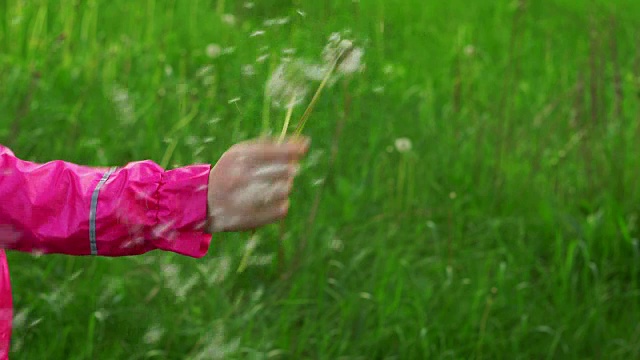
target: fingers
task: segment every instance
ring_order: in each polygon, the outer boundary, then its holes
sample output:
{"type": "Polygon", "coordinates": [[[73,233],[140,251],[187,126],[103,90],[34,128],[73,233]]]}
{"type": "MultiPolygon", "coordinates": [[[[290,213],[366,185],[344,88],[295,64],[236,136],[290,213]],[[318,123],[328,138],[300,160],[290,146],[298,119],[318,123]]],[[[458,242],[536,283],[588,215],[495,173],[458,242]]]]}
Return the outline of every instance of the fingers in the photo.
{"type": "Polygon", "coordinates": [[[296,137],[280,143],[267,139],[258,139],[237,144],[231,147],[214,166],[210,174],[208,198],[209,226],[211,232],[243,231],[252,230],[285,218],[289,208],[289,198],[293,185],[293,181],[300,168],[299,162],[309,149],[310,142],[308,138],[296,137]]]}
{"type": "Polygon", "coordinates": [[[300,168],[299,164],[275,163],[277,164],[263,164],[256,166],[253,172],[253,176],[260,179],[269,180],[288,179],[286,178],[294,177],[298,173],[300,168]]]}
{"type": "Polygon", "coordinates": [[[263,140],[256,140],[238,144],[232,147],[231,151],[234,152],[236,151],[247,157],[258,161],[277,162],[284,163],[298,161],[307,153],[310,143],[309,139],[305,138],[290,140],[280,144],[263,140]]]}
{"type": "Polygon", "coordinates": [[[272,206],[267,207],[259,211],[255,211],[249,214],[245,213],[242,215],[230,215],[223,212],[218,212],[213,216],[212,223],[210,230],[212,233],[219,232],[232,232],[253,230],[260,227],[271,224],[283,219],[287,216],[290,204],[288,199],[284,198],[272,206]]]}
{"type": "Polygon", "coordinates": [[[259,181],[249,183],[245,188],[236,191],[233,195],[233,203],[236,208],[249,210],[254,209],[259,209],[271,206],[274,201],[279,201],[288,198],[292,186],[290,181],[279,181],[275,183],[259,181]]]}
{"type": "Polygon", "coordinates": [[[249,218],[247,218],[245,224],[246,228],[240,230],[242,231],[251,230],[267,225],[274,223],[285,218],[286,218],[289,208],[289,200],[285,199],[277,204],[276,206],[271,206],[261,211],[257,212],[249,218]]]}

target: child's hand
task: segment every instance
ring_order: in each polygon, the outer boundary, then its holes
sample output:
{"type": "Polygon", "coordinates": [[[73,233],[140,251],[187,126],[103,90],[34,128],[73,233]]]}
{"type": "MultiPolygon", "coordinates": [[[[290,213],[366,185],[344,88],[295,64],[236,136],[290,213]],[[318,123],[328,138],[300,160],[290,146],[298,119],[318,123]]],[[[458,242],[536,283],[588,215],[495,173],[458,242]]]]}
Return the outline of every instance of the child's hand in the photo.
{"type": "Polygon", "coordinates": [[[225,152],[210,172],[208,191],[208,211],[209,215],[208,228],[210,233],[233,231],[243,231],[250,230],[273,223],[286,217],[289,206],[289,197],[300,160],[308,151],[310,142],[308,138],[290,139],[280,144],[274,141],[261,139],[244,142],[235,145],[225,152]]]}

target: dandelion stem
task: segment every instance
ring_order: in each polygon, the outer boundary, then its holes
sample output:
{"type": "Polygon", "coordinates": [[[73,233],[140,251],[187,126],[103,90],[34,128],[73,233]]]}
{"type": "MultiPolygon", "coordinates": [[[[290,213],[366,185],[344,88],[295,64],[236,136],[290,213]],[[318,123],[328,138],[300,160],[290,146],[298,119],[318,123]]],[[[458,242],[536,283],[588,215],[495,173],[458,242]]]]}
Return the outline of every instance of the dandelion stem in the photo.
{"type": "Polygon", "coordinates": [[[340,53],[333,62],[315,93],[310,103],[303,114],[297,127],[294,133],[296,136],[300,135],[304,126],[314,107],[317,102],[322,91],[336,68],[340,62],[340,60],[344,58],[344,55],[351,51],[353,48],[349,48],[340,52],[340,53]]]}
{"type": "Polygon", "coordinates": [[[282,143],[287,132],[292,114],[295,101],[296,97],[297,96],[293,95],[288,105],[287,113],[286,114],[285,121],[278,143],[282,143]]]}

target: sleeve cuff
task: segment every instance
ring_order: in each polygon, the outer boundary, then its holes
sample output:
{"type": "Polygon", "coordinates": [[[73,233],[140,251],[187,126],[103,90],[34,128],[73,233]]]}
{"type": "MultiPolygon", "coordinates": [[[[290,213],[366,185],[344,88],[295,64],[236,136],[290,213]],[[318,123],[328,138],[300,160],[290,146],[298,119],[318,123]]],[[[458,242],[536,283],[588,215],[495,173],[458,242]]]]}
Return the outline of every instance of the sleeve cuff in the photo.
{"type": "Polygon", "coordinates": [[[157,194],[158,207],[156,217],[155,225],[152,231],[152,235],[158,247],[164,250],[174,252],[191,257],[200,258],[206,254],[210,245],[211,236],[205,232],[205,226],[207,219],[207,200],[209,173],[211,169],[211,165],[194,165],[166,171],[162,174],[157,194]]]}

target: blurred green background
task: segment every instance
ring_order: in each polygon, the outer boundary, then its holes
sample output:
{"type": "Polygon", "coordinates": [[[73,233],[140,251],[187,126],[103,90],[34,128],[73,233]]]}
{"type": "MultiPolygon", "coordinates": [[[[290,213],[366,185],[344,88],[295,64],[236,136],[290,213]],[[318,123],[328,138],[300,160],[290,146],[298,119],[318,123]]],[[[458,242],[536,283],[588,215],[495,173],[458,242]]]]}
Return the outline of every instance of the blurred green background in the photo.
{"type": "MultiPolygon", "coordinates": [[[[231,144],[281,129],[285,113],[264,99],[265,84],[274,68],[286,57],[320,61],[322,50],[332,32],[350,31],[347,36],[363,47],[365,69],[325,90],[304,131],[314,140],[293,194],[291,213],[282,230],[277,224],[260,230],[251,242],[249,234],[215,235],[207,257],[197,260],[159,251],[124,259],[9,253],[15,308],[12,359],[640,359],[640,172],[640,2],[635,0],[453,1],[398,0],[311,1],[5,0],[0,2],[0,141],[22,159],[40,162],[59,159],[92,166],[123,165],[131,161],[150,159],[168,168],[202,162],[213,163],[231,144]],[[237,271],[244,256],[250,261],[246,271],[237,271]],[[282,242],[284,259],[277,257],[282,242]]],[[[295,108],[293,125],[304,109],[295,108]]]]}

